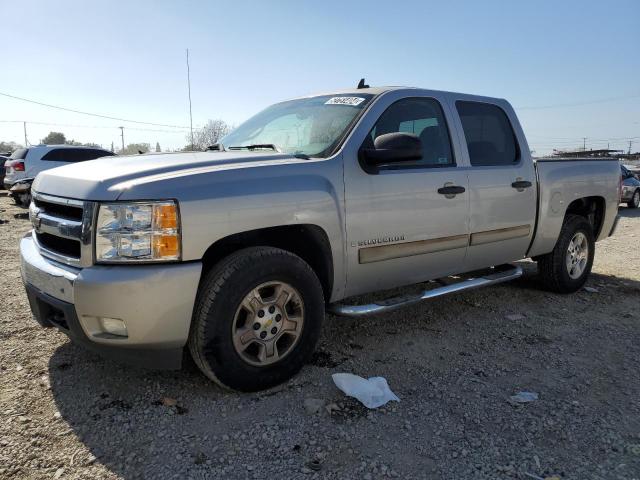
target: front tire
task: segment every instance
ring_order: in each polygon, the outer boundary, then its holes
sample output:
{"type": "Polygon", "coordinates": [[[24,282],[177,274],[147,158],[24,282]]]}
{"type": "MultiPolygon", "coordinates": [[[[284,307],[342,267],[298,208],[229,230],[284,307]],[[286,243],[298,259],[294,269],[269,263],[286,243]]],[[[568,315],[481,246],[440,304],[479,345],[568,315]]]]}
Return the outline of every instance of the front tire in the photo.
{"type": "Polygon", "coordinates": [[[552,291],[560,293],[571,293],[577,291],[585,284],[592,267],[595,250],[595,240],[591,225],[583,216],[568,214],[565,219],[560,234],[553,251],[538,258],[538,273],[545,287],[552,291]]]}
{"type": "Polygon", "coordinates": [[[626,205],[630,208],[638,208],[640,205],[640,189],[637,189],[634,193],[631,199],[626,205]]]}
{"type": "Polygon", "coordinates": [[[295,375],[311,357],[320,334],[324,313],[324,299],[321,285],[313,270],[298,256],[280,249],[268,247],[253,247],[238,251],[223,260],[206,274],[199,289],[189,340],[189,348],[196,364],[205,375],[223,387],[243,391],[256,391],[280,384],[295,375]]]}

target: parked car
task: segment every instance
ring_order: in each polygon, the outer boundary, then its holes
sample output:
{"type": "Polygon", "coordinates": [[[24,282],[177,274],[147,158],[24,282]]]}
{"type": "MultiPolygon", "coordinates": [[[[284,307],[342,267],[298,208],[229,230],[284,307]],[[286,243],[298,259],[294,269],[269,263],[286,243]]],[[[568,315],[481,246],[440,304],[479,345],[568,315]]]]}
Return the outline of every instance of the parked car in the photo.
{"type": "Polygon", "coordinates": [[[30,200],[30,184],[40,172],[70,163],[81,162],[107,156],[111,156],[115,153],[100,148],[64,145],[39,145],[34,147],[21,148],[14,151],[5,165],[6,171],[3,181],[5,189],[9,190],[16,203],[27,207],[30,200]]]}
{"type": "Polygon", "coordinates": [[[637,179],[640,179],[640,165],[634,164],[627,164],[623,165],[626,169],[636,176],[637,179]]]}
{"type": "Polygon", "coordinates": [[[628,208],[638,208],[640,205],[640,181],[637,176],[637,175],[632,172],[625,166],[621,165],[622,188],[621,191],[621,203],[627,203],[628,208]]]}
{"type": "Polygon", "coordinates": [[[0,184],[4,185],[5,169],[5,162],[9,159],[7,158],[9,157],[0,155],[0,184]]]}
{"type": "Polygon", "coordinates": [[[57,327],[79,344],[122,361],[160,368],[179,368],[186,347],[205,376],[225,387],[245,391],[264,389],[289,379],[309,360],[320,334],[326,308],[337,315],[356,317],[385,312],[438,296],[520,278],[523,268],[509,263],[529,257],[536,261],[542,281],[551,291],[566,293],[582,288],[590,272],[597,242],[613,234],[617,222],[620,171],[617,159],[545,159],[534,162],[514,110],[506,100],[430,90],[391,87],[357,89],[290,100],[268,107],[221,140],[218,150],[103,159],[45,171],[36,177],[30,215],[34,230],[21,240],[22,274],[34,316],[43,327],[57,327]],[[434,285],[420,294],[376,300],[368,304],[350,301],[349,297],[480,270],[434,285]]]}

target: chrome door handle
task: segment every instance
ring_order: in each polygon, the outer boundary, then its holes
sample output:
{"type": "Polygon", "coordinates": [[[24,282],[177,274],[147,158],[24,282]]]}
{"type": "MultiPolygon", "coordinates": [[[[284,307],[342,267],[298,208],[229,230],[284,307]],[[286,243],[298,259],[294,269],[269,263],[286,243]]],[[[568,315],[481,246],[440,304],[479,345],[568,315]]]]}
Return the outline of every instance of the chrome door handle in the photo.
{"type": "Polygon", "coordinates": [[[532,183],[529,181],[517,180],[519,181],[514,181],[511,185],[512,187],[521,191],[526,188],[532,187],[532,183]]]}
{"type": "Polygon", "coordinates": [[[466,190],[465,188],[461,186],[451,185],[450,184],[442,187],[437,190],[438,193],[444,195],[448,198],[452,198],[459,194],[463,194],[466,190]]]}

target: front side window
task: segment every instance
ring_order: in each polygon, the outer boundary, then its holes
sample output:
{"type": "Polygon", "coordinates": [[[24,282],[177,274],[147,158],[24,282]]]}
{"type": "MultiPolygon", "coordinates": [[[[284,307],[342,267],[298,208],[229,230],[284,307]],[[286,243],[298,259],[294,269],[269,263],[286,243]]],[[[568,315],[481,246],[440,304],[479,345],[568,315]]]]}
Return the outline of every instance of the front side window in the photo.
{"type": "Polygon", "coordinates": [[[433,98],[407,98],[398,101],[393,104],[382,114],[365,140],[364,148],[373,148],[375,139],[384,134],[401,132],[415,134],[421,141],[423,154],[421,159],[385,167],[394,169],[412,167],[435,167],[450,166],[454,164],[454,160],[448,131],[441,105],[433,98]]]}
{"type": "Polygon", "coordinates": [[[225,149],[254,148],[263,149],[272,144],[279,151],[290,154],[324,158],[330,155],[349,131],[371,100],[374,95],[357,93],[346,95],[326,95],[288,101],[272,105],[245,122],[220,141],[225,149]]]}
{"type": "Polygon", "coordinates": [[[498,106],[486,103],[462,101],[457,101],[456,106],[462,125],[466,140],[471,166],[484,166],[507,165],[517,163],[519,159],[519,152],[512,127],[504,111],[498,106]]]}

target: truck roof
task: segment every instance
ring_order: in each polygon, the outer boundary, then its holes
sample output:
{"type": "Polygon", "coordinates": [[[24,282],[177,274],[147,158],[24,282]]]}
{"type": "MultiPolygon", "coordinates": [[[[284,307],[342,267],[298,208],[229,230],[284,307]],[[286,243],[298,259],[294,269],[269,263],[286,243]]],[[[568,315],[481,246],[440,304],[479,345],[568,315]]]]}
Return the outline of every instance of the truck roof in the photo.
{"type": "Polygon", "coordinates": [[[313,93],[308,95],[304,95],[288,99],[291,100],[302,98],[307,98],[326,95],[353,95],[364,94],[379,95],[389,91],[400,90],[412,90],[424,93],[438,93],[448,95],[454,95],[459,97],[463,97],[470,100],[475,99],[479,101],[501,102],[505,100],[497,97],[490,97],[479,95],[451,91],[437,90],[416,87],[404,86],[379,86],[357,89],[359,88],[353,88],[313,93]]]}

